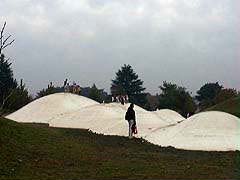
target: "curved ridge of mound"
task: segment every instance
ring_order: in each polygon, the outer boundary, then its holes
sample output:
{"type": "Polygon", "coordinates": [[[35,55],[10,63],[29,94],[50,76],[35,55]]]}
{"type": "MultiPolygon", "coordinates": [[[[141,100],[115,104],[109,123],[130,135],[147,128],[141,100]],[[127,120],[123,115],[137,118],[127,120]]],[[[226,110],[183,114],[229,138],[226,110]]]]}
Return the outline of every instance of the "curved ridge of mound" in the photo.
{"type": "Polygon", "coordinates": [[[227,113],[215,111],[210,111],[197,114],[178,124],[172,127],[164,128],[154,132],[145,138],[155,144],[163,146],[172,146],[176,148],[191,150],[221,151],[240,150],[240,143],[239,139],[240,135],[240,120],[239,118],[227,113]]]}
{"type": "MultiPolygon", "coordinates": [[[[97,133],[106,134],[105,132],[110,128],[119,124],[120,123],[122,128],[123,128],[123,133],[127,132],[127,128],[128,127],[124,128],[126,125],[124,124],[123,115],[122,113],[114,110],[114,108],[110,107],[106,107],[106,106],[102,104],[98,104],[96,105],[95,105],[83,108],[80,110],[66,114],[60,115],[51,120],[50,125],[50,126],[57,127],[76,128],[87,129],[92,130],[92,131],[97,133]]],[[[117,135],[124,135],[122,134],[114,134],[117,135]]]]}
{"type": "Polygon", "coordinates": [[[158,110],[154,112],[156,115],[164,121],[168,122],[166,123],[174,124],[178,123],[182,121],[186,120],[184,117],[177,112],[169,109],[160,109],[162,110],[158,110]]]}
{"type": "Polygon", "coordinates": [[[28,122],[43,123],[47,123],[57,115],[66,113],[78,110],[85,107],[97,104],[99,103],[95,101],[85,97],[69,93],[55,93],[38,99],[28,104],[22,108],[15,112],[7,116],[6,118],[19,122],[28,122]]]}
{"type": "MultiPolygon", "coordinates": [[[[105,106],[110,107],[117,108],[115,109],[123,110],[125,113],[130,105],[130,103],[127,103],[123,105],[120,103],[116,103],[115,102],[111,103],[105,104],[105,106]]],[[[148,112],[148,111],[144,109],[137,105],[134,105],[134,109],[136,112],[137,113],[143,113],[148,112]]]]}
{"type": "MultiPolygon", "coordinates": [[[[120,104],[114,103],[109,104],[102,104],[90,106],[82,109],[78,111],[72,112],[68,114],[59,115],[50,121],[50,126],[56,127],[79,128],[88,129],[94,132],[99,133],[106,135],[111,135],[128,136],[128,122],[124,118],[126,110],[128,107],[128,105],[124,106],[120,104]]],[[[165,127],[169,125],[167,122],[163,121],[154,114],[150,112],[136,108],[137,124],[139,131],[138,137],[143,137],[150,133],[156,129],[163,127],[165,127]]]]}

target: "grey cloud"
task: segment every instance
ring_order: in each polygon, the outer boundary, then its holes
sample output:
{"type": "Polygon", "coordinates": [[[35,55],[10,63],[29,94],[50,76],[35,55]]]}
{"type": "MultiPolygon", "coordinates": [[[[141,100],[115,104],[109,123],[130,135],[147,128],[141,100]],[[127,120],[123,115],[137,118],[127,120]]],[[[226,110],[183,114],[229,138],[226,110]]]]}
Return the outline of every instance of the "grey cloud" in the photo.
{"type": "Polygon", "coordinates": [[[32,93],[46,86],[49,81],[53,81],[59,84],[66,77],[76,81],[85,86],[96,82],[98,86],[109,90],[110,84],[115,72],[123,63],[130,63],[144,81],[148,91],[156,93],[160,84],[164,80],[172,81],[184,86],[194,92],[206,81],[217,81],[229,87],[239,88],[240,81],[237,75],[239,66],[238,51],[240,46],[238,36],[239,21],[237,13],[238,1],[224,0],[215,1],[207,0],[161,0],[138,0],[134,1],[130,0],[71,0],[45,1],[29,0],[0,0],[0,22],[6,20],[8,24],[7,29],[16,39],[16,44],[5,53],[13,59],[16,78],[24,78],[32,93]]]}

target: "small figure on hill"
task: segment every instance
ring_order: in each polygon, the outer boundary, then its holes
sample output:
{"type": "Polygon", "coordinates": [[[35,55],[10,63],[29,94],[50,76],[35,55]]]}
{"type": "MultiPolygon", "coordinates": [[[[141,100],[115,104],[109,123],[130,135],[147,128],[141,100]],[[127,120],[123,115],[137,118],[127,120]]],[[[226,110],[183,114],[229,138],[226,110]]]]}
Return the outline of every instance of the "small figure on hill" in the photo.
{"type": "Polygon", "coordinates": [[[116,102],[119,103],[120,101],[119,96],[116,97],[116,102]]]}
{"type": "Polygon", "coordinates": [[[124,96],[125,102],[126,103],[128,103],[128,95],[126,95],[124,96]]]}
{"type": "Polygon", "coordinates": [[[70,91],[70,86],[68,82],[65,87],[64,86],[65,92],[69,93],[70,91]]]}
{"type": "Polygon", "coordinates": [[[129,138],[132,138],[133,137],[133,133],[136,134],[137,134],[136,118],[134,109],[134,105],[135,104],[131,103],[125,115],[125,120],[127,120],[129,125],[129,138]]]}
{"type": "Polygon", "coordinates": [[[63,87],[65,87],[67,85],[68,81],[68,79],[65,79],[63,87]]]}
{"type": "Polygon", "coordinates": [[[123,96],[120,96],[120,102],[123,106],[124,104],[124,100],[123,96]]]}
{"type": "Polygon", "coordinates": [[[69,82],[68,84],[68,79],[65,79],[63,86],[64,90],[64,92],[68,92],[67,91],[69,87],[68,88],[69,82]]]}
{"type": "Polygon", "coordinates": [[[81,89],[81,88],[78,84],[76,87],[76,94],[78,94],[79,96],[81,89]]]}
{"type": "Polygon", "coordinates": [[[77,86],[74,80],[73,82],[72,89],[72,93],[75,94],[76,94],[77,90],[77,86]]]}

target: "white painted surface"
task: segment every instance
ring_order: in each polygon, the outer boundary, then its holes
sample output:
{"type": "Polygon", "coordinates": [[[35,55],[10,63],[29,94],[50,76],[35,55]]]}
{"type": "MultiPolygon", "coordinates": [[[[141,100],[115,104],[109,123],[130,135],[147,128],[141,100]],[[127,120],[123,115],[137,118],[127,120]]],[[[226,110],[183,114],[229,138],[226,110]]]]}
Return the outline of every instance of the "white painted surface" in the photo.
{"type": "Polygon", "coordinates": [[[85,97],[72,94],[68,93],[55,93],[57,94],[52,94],[38,99],[32,102],[15,112],[7,116],[6,118],[14,120],[18,122],[28,122],[45,123],[49,123],[50,120],[56,116],[74,111],[80,109],[84,107],[94,105],[99,103],[85,97]]]}
{"type": "MultiPolygon", "coordinates": [[[[138,134],[137,137],[142,137],[152,143],[163,146],[172,146],[176,148],[192,150],[222,151],[235,150],[240,150],[240,119],[232,115],[221,112],[206,112],[197,114],[187,119],[187,120],[175,111],[165,109],[153,112],[147,111],[140,107],[135,106],[135,110],[137,119],[138,134]]],[[[128,122],[124,118],[126,112],[129,104],[122,105],[118,103],[100,104],[90,99],[80,96],[67,93],[57,93],[39,99],[27,105],[14,113],[10,114],[7,118],[20,122],[26,122],[47,123],[52,127],[75,128],[88,129],[94,132],[109,135],[128,136],[128,122]]]]}
{"type": "Polygon", "coordinates": [[[182,149],[195,150],[217,151],[240,150],[240,119],[234,116],[227,113],[214,111],[210,111],[197,114],[182,122],[174,126],[160,129],[152,133],[146,137],[147,140],[155,144],[163,146],[171,146],[182,149]]]}

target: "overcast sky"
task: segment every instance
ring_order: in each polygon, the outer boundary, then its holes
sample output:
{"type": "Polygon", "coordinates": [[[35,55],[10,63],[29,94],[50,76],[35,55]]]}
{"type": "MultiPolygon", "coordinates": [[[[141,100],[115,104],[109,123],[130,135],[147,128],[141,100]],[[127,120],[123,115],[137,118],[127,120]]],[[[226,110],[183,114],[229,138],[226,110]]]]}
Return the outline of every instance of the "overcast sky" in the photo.
{"type": "Polygon", "coordinates": [[[240,88],[240,75],[239,71],[240,65],[239,52],[240,44],[239,31],[240,19],[239,15],[240,1],[236,0],[40,0],[0,0],[0,25],[7,21],[6,33],[12,34],[16,42],[4,52],[13,61],[14,74],[17,79],[23,78],[27,86],[33,93],[47,86],[48,82],[51,81],[60,86],[65,78],[76,81],[82,86],[91,86],[94,82],[99,87],[109,91],[110,85],[116,71],[124,64],[130,64],[143,80],[147,91],[155,94],[159,91],[158,86],[165,80],[173,82],[186,87],[194,93],[205,83],[218,81],[226,87],[240,88]]]}

